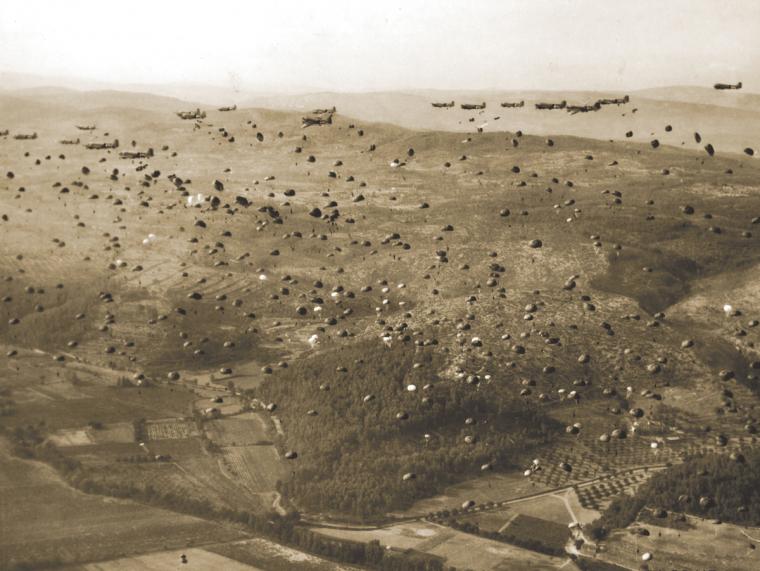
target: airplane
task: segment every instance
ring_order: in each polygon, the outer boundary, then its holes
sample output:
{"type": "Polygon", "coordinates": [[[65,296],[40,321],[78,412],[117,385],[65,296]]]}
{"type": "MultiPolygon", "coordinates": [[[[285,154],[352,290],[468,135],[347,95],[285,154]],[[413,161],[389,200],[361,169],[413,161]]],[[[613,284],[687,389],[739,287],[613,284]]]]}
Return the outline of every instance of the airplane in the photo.
{"type": "Polygon", "coordinates": [[[508,108],[519,108],[524,107],[524,100],[519,101],[521,102],[503,102],[501,103],[501,107],[508,108]]]}
{"type": "Polygon", "coordinates": [[[597,101],[600,105],[609,105],[611,104],[620,105],[628,103],[630,99],[628,95],[626,95],[622,98],[604,98],[597,101]]]}
{"type": "Polygon", "coordinates": [[[147,152],[140,152],[124,151],[119,153],[119,157],[123,159],[138,159],[149,158],[154,156],[154,152],[152,148],[149,148],[147,152]]]}
{"type": "Polygon", "coordinates": [[[185,120],[198,119],[202,119],[206,117],[206,113],[197,108],[195,111],[181,111],[176,113],[181,119],[185,120]]]}
{"type": "Polygon", "coordinates": [[[302,128],[307,128],[307,127],[316,125],[319,126],[324,125],[328,125],[332,124],[332,114],[329,114],[326,118],[318,117],[302,117],[302,128]]]}
{"type": "Polygon", "coordinates": [[[119,144],[119,140],[115,139],[113,143],[90,143],[85,145],[85,148],[93,150],[112,149],[118,148],[119,144]]]}
{"type": "Polygon", "coordinates": [[[486,107],[486,103],[484,102],[480,104],[461,104],[461,108],[465,110],[476,110],[485,109],[486,107]]]}
{"type": "Polygon", "coordinates": [[[444,102],[435,102],[431,103],[432,107],[437,108],[449,108],[454,107],[455,103],[456,102],[452,101],[448,103],[444,102]]]}
{"type": "Polygon", "coordinates": [[[76,128],[80,130],[87,131],[91,131],[96,129],[96,125],[75,125],[76,128]]]}
{"type": "Polygon", "coordinates": [[[738,82],[737,84],[731,84],[717,83],[714,85],[714,89],[719,90],[738,90],[742,88],[742,82],[738,82]]]}
{"type": "Polygon", "coordinates": [[[559,103],[536,103],[534,108],[541,110],[547,110],[564,109],[566,106],[566,101],[564,100],[559,103]]]}
{"type": "Polygon", "coordinates": [[[566,110],[572,114],[583,113],[594,111],[598,111],[601,107],[601,105],[598,101],[592,105],[570,105],[566,106],[566,110]]]}
{"type": "Polygon", "coordinates": [[[227,106],[219,108],[218,111],[223,112],[235,111],[237,108],[236,104],[232,106],[227,106]]]}

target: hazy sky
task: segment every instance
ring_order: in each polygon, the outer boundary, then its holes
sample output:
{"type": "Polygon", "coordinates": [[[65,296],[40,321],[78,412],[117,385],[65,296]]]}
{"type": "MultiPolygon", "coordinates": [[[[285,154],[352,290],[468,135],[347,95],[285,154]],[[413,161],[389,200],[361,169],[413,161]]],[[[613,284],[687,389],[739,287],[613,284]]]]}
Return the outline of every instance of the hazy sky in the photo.
{"type": "Polygon", "coordinates": [[[195,82],[263,89],[311,88],[355,91],[405,88],[610,89],[742,80],[749,89],[758,91],[753,79],[760,83],[760,0],[512,0],[296,1],[290,0],[246,1],[90,0],[0,0],[0,70],[51,76],[67,76],[121,83],[156,83],[195,82]]]}

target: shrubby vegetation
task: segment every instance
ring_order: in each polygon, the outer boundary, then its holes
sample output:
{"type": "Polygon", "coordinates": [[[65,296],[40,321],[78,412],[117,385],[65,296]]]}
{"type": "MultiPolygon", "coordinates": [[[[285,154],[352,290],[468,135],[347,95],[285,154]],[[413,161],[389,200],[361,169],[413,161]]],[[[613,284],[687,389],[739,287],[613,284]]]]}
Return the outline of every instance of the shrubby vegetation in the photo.
{"type": "Polygon", "coordinates": [[[601,539],[613,530],[623,528],[633,522],[645,506],[672,511],[683,512],[706,518],[717,519],[742,525],[760,526],[760,451],[750,451],[733,459],[726,454],[713,454],[695,457],[655,475],[647,482],[641,486],[634,496],[623,495],[615,499],[599,520],[591,524],[590,533],[596,539],[601,539]]]}
{"type": "Polygon", "coordinates": [[[408,507],[417,499],[434,495],[446,486],[479,473],[483,464],[492,463],[499,468],[514,466],[519,453],[546,439],[556,428],[533,407],[517,398],[517,391],[498,395],[500,387],[490,386],[485,391],[465,382],[441,381],[435,373],[443,366],[432,351],[416,349],[412,344],[398,344],[389,349],[376,339],[297,361],[264,384],[257,394],[275,404],[286,431],[286,448],[299,452],[298,467],[279,489],[302,509],[310,511],[332,511],[364,518],[408,507]],[[406,473],[415,473],[416,479],[402,480],[406,473]],[[475,443],[465,443],[465,436],[476,436],[475,443]],[[396,418],[400,412],[409,414],[407,421],[396,418]],[[417,386],[416,393],[406,390],[409,383],[417,386]],[[478,424],[466,425],[466,418],[476,419],[478,424]],[[364,402],[366,395],[373,395],[373,400],[364,402]],[[316,411],[317,417],[307,414],[310,409],[316,411]],[[429,390],[422,389],[427,383],[434,386],[429,390]]]}

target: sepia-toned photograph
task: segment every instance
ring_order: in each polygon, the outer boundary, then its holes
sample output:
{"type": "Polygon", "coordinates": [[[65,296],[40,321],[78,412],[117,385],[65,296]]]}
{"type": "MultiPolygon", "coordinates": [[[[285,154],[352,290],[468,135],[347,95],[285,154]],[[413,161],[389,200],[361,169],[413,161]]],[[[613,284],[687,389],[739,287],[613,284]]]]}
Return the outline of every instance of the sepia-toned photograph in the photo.
{"type": "Polygon", "coordinates": [[[760,9],[753,0],[385,0],[180,1],[0,0],[0,571],[760,571],[760,9]]]}

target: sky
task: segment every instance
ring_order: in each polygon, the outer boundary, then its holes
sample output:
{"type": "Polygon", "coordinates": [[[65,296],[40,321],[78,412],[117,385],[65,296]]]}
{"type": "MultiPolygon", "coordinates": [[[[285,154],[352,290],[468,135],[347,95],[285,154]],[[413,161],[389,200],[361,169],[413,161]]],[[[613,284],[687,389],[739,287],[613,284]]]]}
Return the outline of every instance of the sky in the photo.
{"type": "Polygon", "coordinates": [[[230,88],[277,91],[300,90],[360,91],[416,89],[630,89],[669,85],[699,85],[742,80],[749,89],[753,78],[760,80],[760,0],[745,0],[384,0],[380,1],[342,0],[192,1],[146,0],[0,0],[0,71],[91,80],[117,84],[201,83],[230,88]]]}

